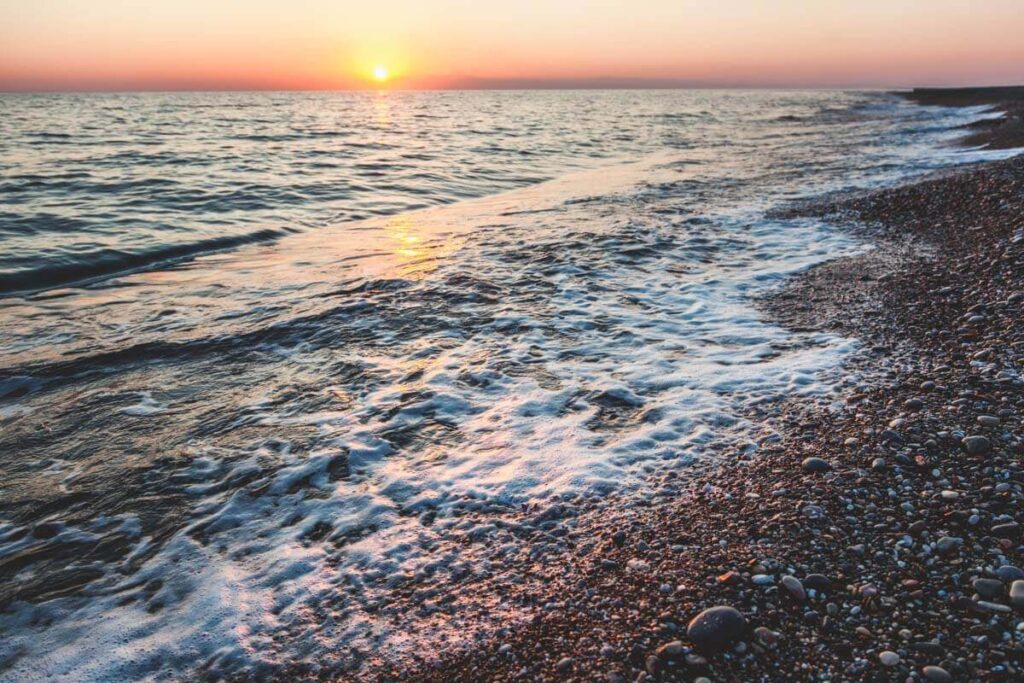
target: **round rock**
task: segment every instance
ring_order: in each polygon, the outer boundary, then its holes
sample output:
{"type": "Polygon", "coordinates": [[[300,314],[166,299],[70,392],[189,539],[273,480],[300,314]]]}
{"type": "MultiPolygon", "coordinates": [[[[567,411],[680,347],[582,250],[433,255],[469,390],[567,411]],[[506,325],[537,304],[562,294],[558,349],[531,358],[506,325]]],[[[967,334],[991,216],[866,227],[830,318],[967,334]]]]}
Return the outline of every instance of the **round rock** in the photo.
{"type": "Polygon", "coordinates": [[[807,473],[820,473],[829,471],[832,469],[832,465],[827,461],[821,458],[815,457],[808,457],[802,461],[801,466],[802,470],[807,473]]]}
{"type": "Polygon", "coordinates": [[[972,587],[977,594],[983,598],[988,599],[994,599],[1000,597],[1004,594],[1004,587],[1003,582],[995,579],[979,578],[972,581],[972,587]]]}
{"type": "Polygon", "coordinates": [[[1015,580],[1011,585],[1009,593],[1011,603],[1015,608],[1024,610],[1024,580],[1015,580]]]}
{"type": "Polygon", "coordinates": [[[806,593],[803,585],[799,580],[794,577],[789,575],[786,575],[781,578],[781,584],[792,598],[800,602],[804,601],[806,598],[806,593]]]}
{"type": "Polygon", "coordinates": [[[890,667],[897,666],[900,662],[900,657],[897,653],[890,651],[882,651],[878,656],[880,663],[885,666],[890,667]]]}
{"type": "Polygon", "coordinates": [[[746,628],[746,620],[740,612],[731,606],[715,606],[701,612],[690,621],[687,628],[687,637],[698,646],[705,649],[714,650],[721,649],[742,636],[746,628]]]}
{"type": "Polygon", "coordinates": [[[1005,565],[996,569],[996,576],[1002,581],[1006,583],[1010,583],[1016,580],[1024,579],[1024,570],[1012,565],[1005,565]]]}
{"type": "Polygon", "coordinates": [[[803,583],[805,588],[814,590],[820,592],[828,592],[831,588],[831,580],[827,577],[821,574],[809,574],[804,578],[803,583]]]}
{"type": "Polygon", "coordinates": [[[963,438],[961,442],[964,448],[969,455],[983,455],[989,452],[991,448],[991,442],[987,437],[978,435],[974,435],[963,438]]]}
{"type": "Polygon", "coordinates": [[[952,683],[953,679],[951,675],[943,668],[939,666],[931,665],[923,667],[922,672],[924,678],[932,683],[952,683]]]}

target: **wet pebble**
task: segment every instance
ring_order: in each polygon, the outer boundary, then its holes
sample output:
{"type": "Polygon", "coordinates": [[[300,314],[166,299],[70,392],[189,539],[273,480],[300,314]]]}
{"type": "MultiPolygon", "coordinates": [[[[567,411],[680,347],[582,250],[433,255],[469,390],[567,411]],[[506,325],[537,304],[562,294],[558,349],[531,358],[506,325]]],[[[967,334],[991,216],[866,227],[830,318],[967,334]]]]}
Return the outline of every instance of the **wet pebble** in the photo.
{"type": "Polygon", "coordinates": [[[983,455],[988,453],[991,449],[991,442],[987,437],[978,435],[974,435],[964,437],[961,442],[964,448],[969,455],[983,455]]]}
{"type": "Polygon", "coordinates": [[[953,679],[951,675],[945,669],[940,666],[934,665],[931,665],[923,667],[922,672],[923,677],[932,683],[952,683],[953,679]]]}
{"type": "Polygon", "coordinates": [[[830,471],[832,469],[832,465],[827,461],[821,458],[815,457],[808,457],[801,462],[801,467],[804,472],[811,473],[818,473],[830,471]]]}
{"type": "Polygon", "coordinates": [[[1024,580],[1015,580],[1011,585],[1009,593],[1011,604],[1018,609],[1024,609],[1024,580]]]}
{"type": "Polygon", "coordinates": [[[894,652],[886,650],[879,653],[878,658],[881,664],[888,667],[893,667],[898,665],[901,660],[900,656],[894,652]]]}
{"type": "Polygon", "coordinates": [[[802,602],[806,599],[806,592],[802,583],[796,578],[789,575],[782,576],[781,582],[782,586],[793,599],[802,602]]]}
{"type": "Polygon", "coordinates": [[[979,578],[972,581],[972,587],[977,594],[982,597],[988,599],[993,599],[1002,596],[1005,590],[1002,582],[994,579],[979,578]]]}
{"type": "Polygon", "coordinates": [[[746,627],[746,620],[740,612],[731,606],[722,605],[709,608],[701,612],[690,621],[687,628],[687,637],[698,646],[706,649],[713,650],[721,649],[741,637],[746,627]]]}

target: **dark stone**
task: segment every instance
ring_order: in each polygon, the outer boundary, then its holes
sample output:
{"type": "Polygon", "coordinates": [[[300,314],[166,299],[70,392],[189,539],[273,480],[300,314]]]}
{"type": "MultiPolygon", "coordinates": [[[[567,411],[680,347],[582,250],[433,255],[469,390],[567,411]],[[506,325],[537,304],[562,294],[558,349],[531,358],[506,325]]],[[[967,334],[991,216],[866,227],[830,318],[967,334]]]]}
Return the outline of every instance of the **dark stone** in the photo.
{"type": "Polygon", "coordinates": [[[1004,584],[1000,581],[995,579],[977,578],[972,583],[972,587],[977,594],[984,598],[989,599],[997,598],[1003,595],[1005,591],[1004,584]]]}
{"type": "Polygon", "coordinates": [[[997,568],[995,573],[999,579],[1005,583],[1010,583],[1016,580],[1024,579],[1024,570],[1012,565],[1007,565],[997,568]]]}
{"type": "Polygon", "coordinates": [[[827,461],[823,459],[815,457],[808,457],[801,462],[801,467],[804,472],[811,473],[817,473],[830,471],[832,469],[832,465],[827,461]]]}
{"type": "Polygon", "coordinates": [[[1020,527],[1018,523],[1014,522],[1009,522],[993,526],[991,529],[992,534],[998,538],[1016,538],[1020,533],[1020,527]]]}
{"type": "Polygon", "coordinates": [[[831,582],[829,578],[820,574],[809,574],[804,578],[803,583],[805,588],[814,590],[818,592],[828,592],[831,588],[831,582]]]}
{"type": "Polygon", "coordinates": [[[964,437],[961,442],[964,449],[969,455],[983,455],[988,453],[991,449],[991,443],[987,437],[978,435],[974,435],[964,437]]]}
{"type": "Polygon", "coordinates": [[[715,606],[701,612],[690,621],[687,628],[687,637],[699,647],[708,650],[719,650],[741,637],[746,629],[746,620],[740,612],[731,606],[715,606]]]}

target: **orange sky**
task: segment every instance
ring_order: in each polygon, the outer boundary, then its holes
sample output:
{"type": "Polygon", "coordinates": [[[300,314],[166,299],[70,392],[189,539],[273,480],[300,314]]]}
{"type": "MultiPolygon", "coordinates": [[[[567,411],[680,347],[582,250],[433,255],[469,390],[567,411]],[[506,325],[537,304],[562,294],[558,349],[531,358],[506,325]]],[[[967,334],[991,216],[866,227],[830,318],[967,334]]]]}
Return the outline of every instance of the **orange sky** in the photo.
{"type": "Polygon", "coordinates": [[[1024,83],[1024,0],[525,0],[502,2],[443,0],[0,0],[0,90],[235,89],[321,89],[373,87],[372,69],[383,64],[391,75],[386,87],[528,87],[626,85],[875,86],[1024,83]]]}

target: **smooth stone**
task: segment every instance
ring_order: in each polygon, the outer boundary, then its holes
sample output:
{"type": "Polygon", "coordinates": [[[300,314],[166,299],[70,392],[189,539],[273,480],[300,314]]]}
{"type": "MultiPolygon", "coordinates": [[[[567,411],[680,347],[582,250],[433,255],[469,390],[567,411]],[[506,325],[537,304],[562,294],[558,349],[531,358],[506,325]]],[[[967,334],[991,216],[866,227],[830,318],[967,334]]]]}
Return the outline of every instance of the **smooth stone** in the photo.
{"type": "Polygon", "coordinates": [[[1005,587],[1001,581],[995,579],[977,578],[972,583],[972,587],[977,594],[982,597],[988,599],[992,599],[1000,597],[1004,594],[1005,587]]]}
{"type": "Polygon", "coordinates": [[[766,627],[761,626],[754,630],[754,637],[758,642],[767,647],[773,647],[781,638],[781,634],[766,627]]]}
{"type": "Polygon", "coordinates": [[[707,667],[707,659],[699,655],[692,653],[686,655],[685,662],[688,667],[692,669],[703,669],[707,667]]]}
{"type": "Polygon", "coordinates": [[[936,541],[935,547],[942,553],[948,553],[953,551],[963,544],[963,539],[958,537],[944,536],[936,541]]]}
{"type": "Polygon", "coordinates": [[[781,578],[781,583],[791,597],[798,601],[803,602],[806,598],[806,592],[802,583],[797,579],[790,575],[786,575],[781,578]]]}
{"type": "Polygon", "coordinates": [[[1024,570],[1012,565],[1005,565],[996,569],[995,573],[999,579],[1005,583],[1010,583],[1016,580],[1024,579],[1024,570]]]}
{"type": "Polygon", "coordinates": [[[802,509],[802,513],[807,517],[811,519],[816,519],[821,518],[824,514],[824,510],[820,506],[812,505],[807,505],[802,509]]]}
{"type": "Polygon", "coordinates": [[[924,403],[921,399],[917,398],[913,398],[906,400],[904,404],[907,409],[914,411],[919,411],[924,407],[924,403]]]}
{"type": "Polygon", "coordinates": [[[1012,583],[1009,591],[1010,601],[1013,606],[1018,609],[1024,609],[1024,579],[1018,579],[1012,583]]]}
{"type": "Polygon", "coordinates": [[[964,448],[969,455],[983,455],[989,452],[991,448],[991,443],[987,437],[976,435],[971,435],[963,438],[961,442],[964,448]]]}
{"type": "Polygon", "coordinates": [[[559,672],[564,673],[568,672],[572,668],[573,660],[569,657],[565,657],[558,661],[556,665],[556,668],[559,672]]]}
{"type": "Polygon", "coordinates": [[[953,683],[953,678],[943,667],[932,665],[923,667],[922,673],[925,678],[932,683],[953,683]]]}
{"type": "Polygon", "coordinates": [[[880,663],[888,667],[892,667],[897,665],[901,662],[900,657],[897,653],[890,651],[882,651],[878,656],[880,663]]]}
{"type": "Polygon", "coordinates": [[[982,415],[977,417],[977,421],[981,426],[993,428],[999,426],[1000,420],[998,417],[986,415],[982,415]]]}
{"type": "Polygon", "coordinates": [[[655,653],[662,659],[670,659],[683,654],[684,646],[681,641],[675,640],[660,646],[655,653]]]}
{"type": "Polygon", "coordinates": [[[1020,534],[1020,527],[1018,523],[1014,522],[1009,522],[996,525],[991,528],[991,531],[994,536],[998,538],[1014,538],[1020,534]]]}
{"type": "Polygon", "coordinates": [[[821,458],[813,457],[808,457],[801,462],[801,467],[804,472],[811,473],[826,472],[832,470],[832,465],[827,461],[821,458]]]}
{"type": "Polygon", "coordinates": [[[694,617],[687,626],[687,637],[693,642],[700,647],[713,650],[719,649],[740,638],[746,628],[746,620],[740,612],[731,606],[722,605],[706,609],[694,617]]]}
{"type": "Polygon", "coordinates": [[[808,574],[803,580],[803,584],[805,588],[814,590],[820,592],[828,592],[831,588],[831,580],[826,576],[819,574],[808,574]]]}
{"type": "Polygon", "coordinates": [[[757,574],[752,576],[751,581],[756,585],[769,585],[773,583],[773,579],[772,576],[764,574],[757,574]]]}
{"type": "Polygon", "coordinates": [[[985,601],[977,601],[976,606],[984,612],[995,613],[1007,613],[1011,611],[1010,607],[1001,604],[985,601]]]}

